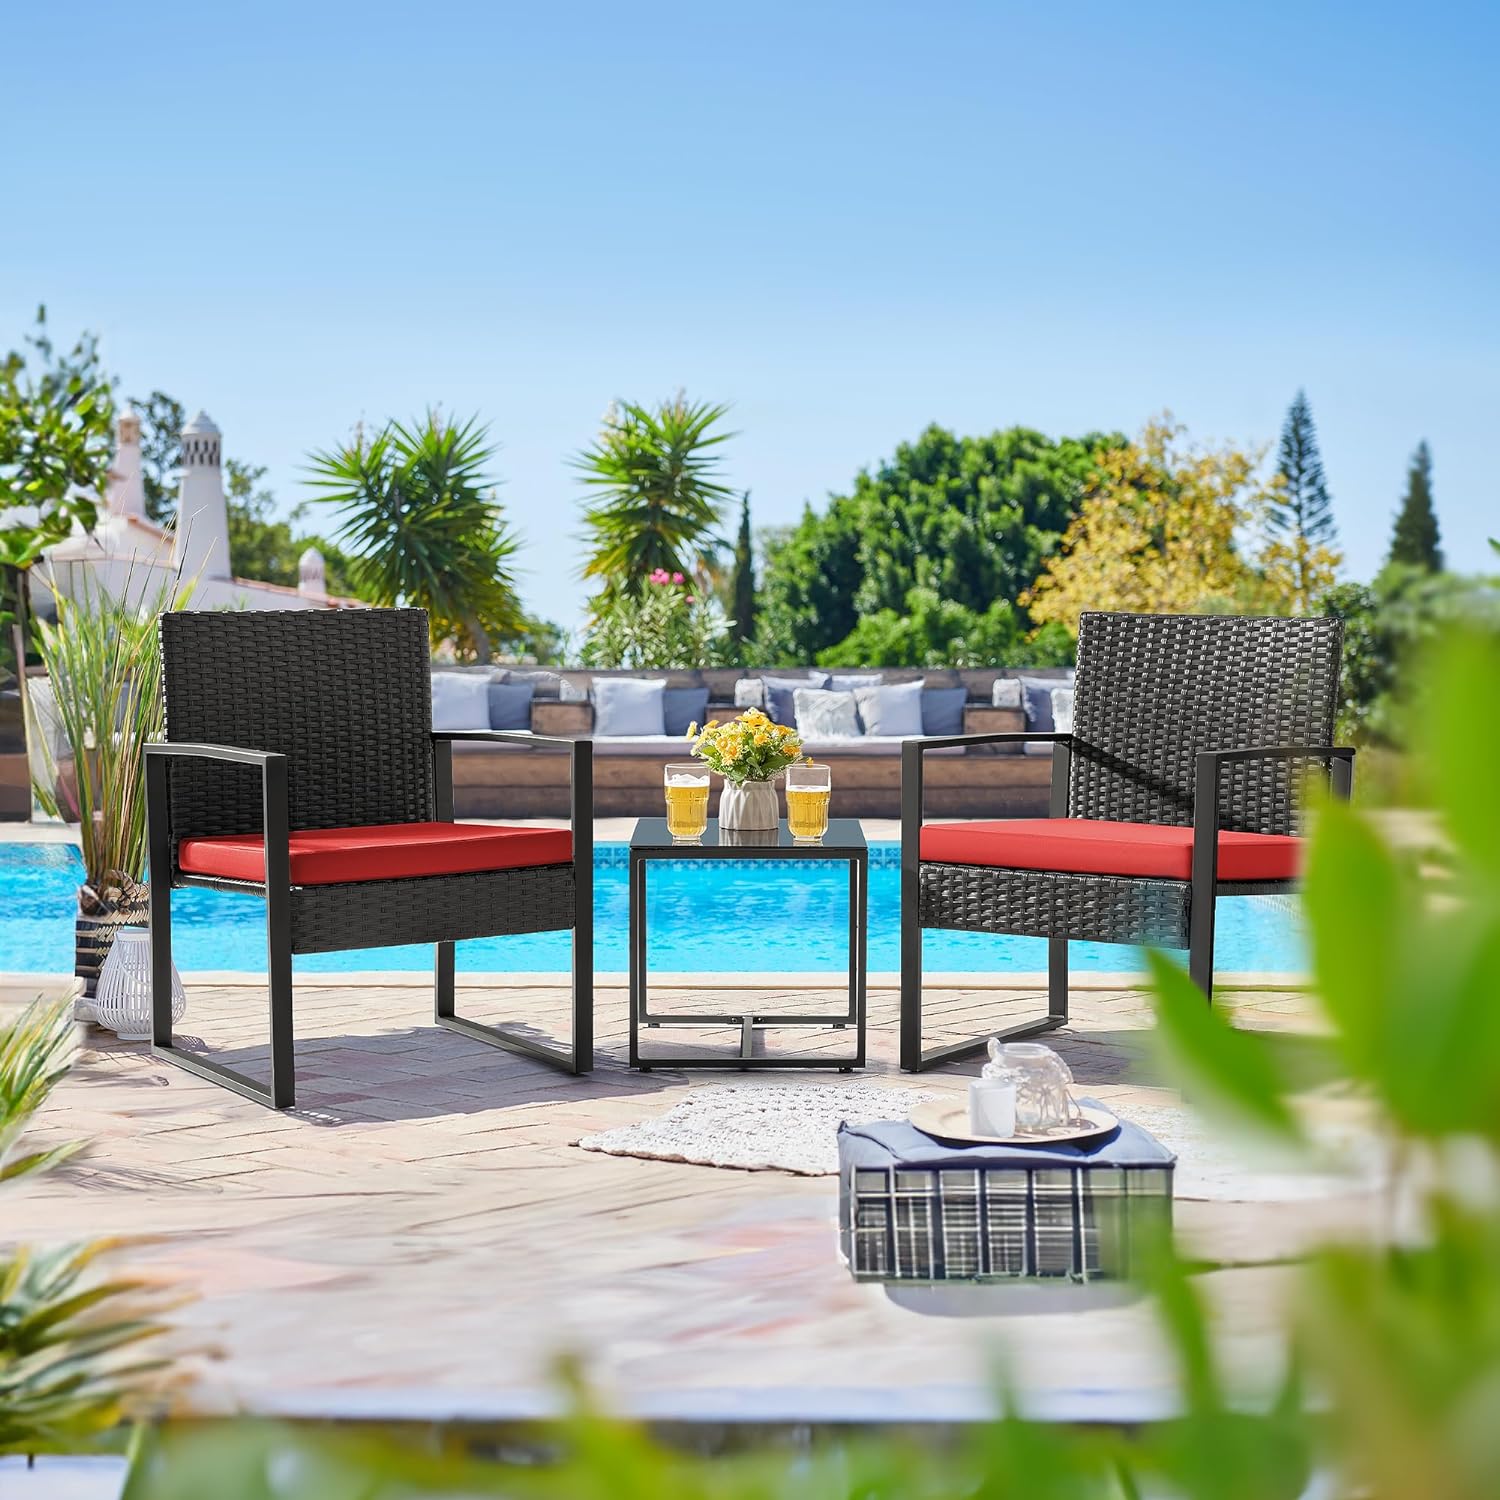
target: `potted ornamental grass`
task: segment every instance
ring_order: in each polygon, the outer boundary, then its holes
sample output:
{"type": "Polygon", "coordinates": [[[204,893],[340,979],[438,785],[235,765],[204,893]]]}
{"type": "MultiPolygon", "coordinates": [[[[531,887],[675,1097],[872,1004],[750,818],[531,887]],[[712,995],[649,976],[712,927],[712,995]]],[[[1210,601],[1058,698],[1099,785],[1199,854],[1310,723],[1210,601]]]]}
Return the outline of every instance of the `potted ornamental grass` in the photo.
{"type": "Polygon", "coordinates": [[[759,709],[751,709],[724,724],[711,719],[700,732],[694,723],[687,732],[692,744],[692,753],[725,779],[719,809],[719,826],[725,830],[762,831],[778,827],[779,807],[774,781],[801,757],[801,741],[796,729],[775,723],[759,709]]]}
{"type": "Polygon", "coordinates": [[[75,971],[90,998],[119,928],[146,925],[148,912],[143,762],[145,744],[163,733],[163,708],[156,620],[161,611],[182,606],[187,596],[176,574],[154,587],[131,572],[117,596],[96,581],[90,569],[74,572],[71,590],[50,579],[55,618],[36,621],[37,644],[48,678],[53,733],[38,733],[45,773],[34,782],[37,799],[48,814],[78,826],[83,868],[76,920],[75,971]]]}

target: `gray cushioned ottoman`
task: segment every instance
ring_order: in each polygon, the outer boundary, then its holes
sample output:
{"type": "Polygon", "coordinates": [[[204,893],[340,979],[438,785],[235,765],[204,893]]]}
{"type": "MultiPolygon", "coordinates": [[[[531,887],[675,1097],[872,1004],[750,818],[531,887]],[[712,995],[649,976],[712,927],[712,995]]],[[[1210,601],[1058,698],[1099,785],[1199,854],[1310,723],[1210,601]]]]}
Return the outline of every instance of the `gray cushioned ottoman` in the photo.
{"type": "Polygon", "coordinates": [[[1097,1141],[1048,1147],[951,1146],[933,1139],[905,1120],[842,1125],[839,1132],[841,1246],[856,1280],[919,1282],[947,1281],[1010,1282],[1035,1278],[1084,1282],[1126,1278],[1141,1247],[1171,1227],[1174,1155],[1140,1127],[1122,1119],[1118,1131],[1097,1141]]]}

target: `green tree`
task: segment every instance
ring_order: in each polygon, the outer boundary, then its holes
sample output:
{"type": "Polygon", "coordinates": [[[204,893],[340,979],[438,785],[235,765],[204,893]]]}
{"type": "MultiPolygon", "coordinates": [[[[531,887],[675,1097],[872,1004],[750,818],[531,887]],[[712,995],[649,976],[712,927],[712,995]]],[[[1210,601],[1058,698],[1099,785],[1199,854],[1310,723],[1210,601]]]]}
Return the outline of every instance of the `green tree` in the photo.
{"type": "Polygon", "coordinates": [[[582,576],[599,584],[603,595],[640,592],[650,574],[658,570],[686,575],[715,568],[722,539],[719,533],[724,505],[732,493],[720,480],[720,446],[735,435],[719,427],[729,408],[704,402],[690,403],[682,392],[652,409],[631,402],[612,405],[596,442],[573,460],[591,494],[585,509],[589,553],[582,576]]]}
{"type": "Polygon", "coordinates": [[[1433,503],[1431,480],[1431,455],[1427,442],[1422,440],[1414,453],[1408,470],[1407,489],[1395,522],[1389,561],[1435,572],[1442,571],[1444,564],[1437,519],[1433,503]]]}
{"type": "MultiPolygon", "coordinates": [[[[777,659],[807,661],[838,645],[866,618],[887,610],[901,615],[912,588],[922,587],[980,617],[998,600],[1015,606],[1072,521],[1100,454],[1124,438],[1099,434],[1056,440],[1022,427],[964,439],[933,424],[878,469],[859,472],[848,494],[833,496],[823,513],[807,508],[799,524],[768,548],[761,593],[762,639],[777,659]]],[[[1017,616],[1023,630],[1030,623],[1023,608],[1017,616]]]]}
{"type": "Polygon", "coordinates": [[[175,518],[177,499],[177,471],[181,462],[181,431],[187,417],[182,404],[161,390],[153,390],[147,398],[131,398],[130,404],[141,418],[142,479],[148,518],[160,525],[166,525],[175,518]]]}
{"type": "Polygon", "coordinates": [[[495,641],[524,632],[528,623],[518,603],[509,561],[520,544],[504,520],[488,471],[496,452],[477,416],[459,425],[433,411],[407,426],[392,421],[371,438],[358,430],[350,444],[310,454],[309,480],[319,500],[335,506],[340,516],[335,539],[350,553],[349,575],[359,596],[380,604],[421,606],[429,612],[434,643],[453,641],[480,661],[489,661],[495,641]]]}
{"type": "Polygon", "coordinates": [[[30,629],[31,571],[44,550],[67,536],[76,522],[91,530],[97,517],[97,498],[107,484],[113,421],[112,383],[102,370],[95,335],[83,333],[68,353],[58,353],[48,332],[45,307],[40,307],[33,332],[26,337],[27,351],[12,351],[0,365],[0,564],[7,595],[0,619],[11,624],[10,653],[29,735],[25,671],[30,629]]]}
{"type": "Polygon", "coordinates": [[[309,546],[316,548],[324,559],[327,591],[333,595],[351,595],[356,592],[350,574],[350,559],[336,544],[322,537],[305,533],[297,524],[305,514],[305,506],[294,508],[289,519],[277,518],[274,493],[264,482],[267,469],[230,458],[225,460],[224,471],[231,567],[235,576],[296,588],[300,579],[300,558],[309,546]]]}
{"type": "Polygon", "coordinates": [[[1300,613],[1312,608],[1315,600],[1330,586],[1340,558],[1337,549],[1337,533],[1310,406],[1304,391],[1299,390],[1290,406],[1282,430],[1278,452],[1277,483],[1270,496],[1267,519],[1271,540],[1263,561],[1269,574],[1285,576],[1289,605],[1300,613]]]}
{"type": "Polygon", "coordinates": [[[1097,478],[1091,483],[1077,516],[1027,598],[1033,619],[1058,621],[1074,630],[1080,613],[1088,609],[1176,612],[1248,607],[1262,581],[1240,550],[1239,540],[1248,523],[1262,515],[1268,488],[1256,475],[1263,455],[1231,446],[1205,451],[1186,442],[1185,430],[1167,415],[1147,423],[1138,439],[1099,456],[1097,478]]]}
{"type": "Polygon", "coordinates": [[[729,605],[729,613],[734,622],[732,634],[735,640],[743,645],[753,639],[756,633],[757,602],[750,509],[750,496],[747,490],[742,499],[740,524],[735,546],[729,605]]]}

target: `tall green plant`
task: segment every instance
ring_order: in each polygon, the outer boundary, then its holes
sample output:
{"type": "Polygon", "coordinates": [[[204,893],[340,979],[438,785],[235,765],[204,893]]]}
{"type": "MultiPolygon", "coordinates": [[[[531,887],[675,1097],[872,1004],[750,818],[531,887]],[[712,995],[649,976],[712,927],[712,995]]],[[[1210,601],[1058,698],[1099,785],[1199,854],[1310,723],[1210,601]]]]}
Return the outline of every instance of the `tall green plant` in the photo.
{"type": "Polygon", "coordinates": [[[20,1136],[72,1063],[76,1048],[76,1029],[73,1023],[74,1004],[83,986],[75,982],[62,997],[50,1001],[37,998],[0,1035],[0,1183],[52,1166],[76,1153],[82,1143],[75,1142],[25,1155],[17,1154],[20,1136]]]}
{"type": "Polygon", "coordinates": [[[424,418],[408,425],[392,422],[371,437],[359,431],[348,445],[310,454],[309,481],[319,498],[339,511],[338,541],[349,554],[347,570],[358,595],[378,604],[420,606],[429,612],[434,644],[452,640],[480,661],[489,661],[495,640],[524,633],[528,623],[519,605],[510,561],[520,543],[505,522],[488,472],[497,451],[476,416],[460,425],[430,410],[424,418]]]}
{"type": "Polygon", "coordinates": [[[73,760],[70,774],[56,762],[48,736],[42,736],[47,775],[35,785],[36,796],[49,814],[78,824],[86,884],[96,893],[116,873],[138,883],[145,874],[146,846],[143,768],[145,742],[162,734],[161,668],[156,636],[157,615],[184,604],[190,591],[174,576],[155,588],[137,586],[135,573],[128,575],[119,596],[108,591],[87,568],[72,574],[77,594],[53,587],[55,619],[37,623],[38,647],[49,677],[58,728],[73,760]]]}
{"type": "Polygon", "coordinates": [[[735,545],[729,597],[729,611],[734,620],[733,637],[742,647],[752,641],[756,634],[757,597],[749,494],[747,490],[742,497],[741,516],[735,545]]]}
{"type": "Polygon", "coordinates": [[[85,332],[69,352],[59,354],[48,333],[45,308],[38,308],[35,331],[26,338],[27,352],[12,351],[0,365],[0,573],[4,579],[10,607],[0,610],[0,624],[8,619],[24,717],[27,725],[25,663],[30,642],[31,572],[45,549],[66,537],[76,523],[92,530],[108,476],[113,418],[111,382],[103,372],[94,336],[85,332]]]}
{"type": "Polygon", "coordinates": [[[719,427],[729,408],[704,402],[692,403],[681,393],[653,408],[625,402],[611,407],[597,441],[573,461],[591,495],[585,510],[589,553],[582,576],[599,584],[604,595],[640,592],[653,571],[688,574],[716,567],[724,506],[733,492],[719,480],[719,446],[735,435],[719,427]]]}
{"type": "Polygon", "coordinates": [[[1440,531],[1433,500],[1431,450],[1423,439],[1413,454],[1408,471],[1406,491],[1394,524],[1389,562],[1439,573],[1445,564],[1440,542],[1440,531]]]}
{"type": "MultiPolygon", "coordinates": [[[[114,1241],[104,1240],[47,1250],[24,1247],[0,1251],[0,1454],[79,1453],[110,1439],[138,1402],[147,1375],[162,1368],[161,1360],[139,1358],[135,1347],[161,1333],[159,1306],[143,1284],[129,1279],[98,1279],[95,1263],[115,1249],[114,1241]]],[[[52,1000],[37,1000],[9,1025],[0,1027],[0,1185],[29,1173],[44,1171],[78,1152],[82,1143],[71,1142],[25,1155],[17,1154],[18,1137],[71,1065],[75,1049],[74,988],[52,1000]]]]}

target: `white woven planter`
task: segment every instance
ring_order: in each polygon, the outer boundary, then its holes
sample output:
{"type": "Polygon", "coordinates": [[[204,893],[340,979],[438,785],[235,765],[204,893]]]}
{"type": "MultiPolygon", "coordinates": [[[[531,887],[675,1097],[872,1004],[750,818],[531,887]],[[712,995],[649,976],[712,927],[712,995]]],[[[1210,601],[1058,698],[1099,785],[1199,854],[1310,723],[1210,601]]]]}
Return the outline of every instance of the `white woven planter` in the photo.
{"type": "Polygon", "coordinates": [[[724,830],[755,831],[775,829],[779,821],[779,802],[774,781],[748,781],[738,784],[726,780],[721,796],[719,808],[719,826],[724,830]]]}
{"type": "MultiPolygon", "coordinates": [[[[149,1040],[151,1033],[151,946],[149,932],[139,927],[122,927],[116,933],[101,971],[92,1004],[97,1024],[115,1032],[122,1040],[149,1040]]],[[[174,1024],[181,1020],[186,1011],[186,998],[177,968],[173,965],[171,975],[172,1017],[174,1024]]]]}

